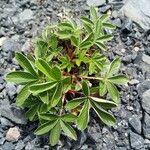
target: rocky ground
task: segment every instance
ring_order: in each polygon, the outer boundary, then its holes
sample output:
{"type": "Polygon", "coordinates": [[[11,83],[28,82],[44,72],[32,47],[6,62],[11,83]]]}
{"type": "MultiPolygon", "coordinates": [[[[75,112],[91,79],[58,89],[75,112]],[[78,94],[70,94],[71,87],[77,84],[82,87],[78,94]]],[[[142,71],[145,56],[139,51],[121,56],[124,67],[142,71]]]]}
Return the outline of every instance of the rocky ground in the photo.
{"type": "Polygon", "coordinates": [[[40,150],[49,149],[68,150],[72,149],[75,150],[79,149],[82,150],[86,149],[93,150],[129,150],[133,149],[138,150],[150,150],[150,46],[150,31],[150,0],[128,0],[126,1],[120,0],[72,0],[2,0],[0,2],[0,150],[40,150]],[[118,28],[113,32],[114,38],[109,44],[109,58],[112,59],[116,56],[120,56],[123,63],[121,69],[121,71],[127,74],[130,79],[129,86],[123,86],[121,93],[121,103],[119,107],[112,110],[117,119],[117,125],[111,128],[101,125],[98,120],[91,117],[88,129],[83,133],[79,133],[78,137],[78,141],[74,142],[64,137],[60,141],[56,147],[50,147],[47,142],[47,137],[36,137],[33,132],[37,125],[37,123],[30,123],[25,119],[23,110],[16,107],[14,101],[15,103],[16,94],[19,89],[15,84],[4,82],[4,74],[11,70],[19,68],[14,58],[14,51],[22,51],[26,53],[32,48],[32,39],[35,37],[40,35],[43,28],[48,24],[57,22],[59,18],[66,16],[73,16],[77,21],[81,14],[88,14],[89,10],[88,5],[97,5],[100,11],[98,12],[111,14],[111,20],[118,28]]]}

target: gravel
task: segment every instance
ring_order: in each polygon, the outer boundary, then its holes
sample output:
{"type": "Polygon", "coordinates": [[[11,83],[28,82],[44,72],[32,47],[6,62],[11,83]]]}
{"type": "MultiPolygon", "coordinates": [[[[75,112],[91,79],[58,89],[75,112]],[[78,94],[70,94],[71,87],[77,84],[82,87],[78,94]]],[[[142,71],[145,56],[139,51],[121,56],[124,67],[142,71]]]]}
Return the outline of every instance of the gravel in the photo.
{"type": "Polygon", "coordinates": [[[142,9],[146,14],[142,14],[140,9],[130,9],[126,15],[125,11],[129,9],[128,3],[132,3],[136,0],[127,1],[119,0],[75,0],[77,1],[69,0],[58,1],[48,0],[37,1],[35,0],[21,0],[6,1],[2,0],[0,3],[0,80],[0,150],[20,150],[24,149],[29,150],[35,150],[37,149],[42,150],[47,149],[71,150],[69,149],[78,150],[76,149],[83,150],[87,149],[92,150],[128,150],[133,149],[150,150],[150,132],[149,134],[150,126],[150,102],[149,104],[150,96],[150,53],[149,49],[150,45],[150,36],[149,32],[146,32],[149,25],[149,17],[146,16],[147,12],[150,8],[149,4],[149,0],[138,0],[134,7],[136,8],[143,7],[146,9],[142,9]],[[27,121],[25,117],[25,111],[19,108],[14,104],[19,87],[11,83],[7,83],[4,79],[4,75],[11,70],[18,69],[18,65],[14,59],[14,51],[20,51],[27,53],[31,51],[33,47],[33,39],[38,36],[40,36],[43,29],[50,23],[55,23],[64,16],[70,16],[78,20],[80,15],[89,14],[89,8],[86,4],[93,5],[97,5],[100,13],[108,12],[111,16],[111,20],[117,27],[113,33],[114,37],[112,41],[108,42],[108,56],[111,60],[119,56],[122,60],[123,64],[122,64],[120,72],[127,74],[130,80],[129,85],[119,88],[121,97],[121,105],[111,110],[117,118],[117,124],[113,127],[108,127],[101,124],[97,118],[96,119],[92,113],[88,129],[82,133],[78,132],[78,141],[73,141],[63,136],[56,147],[53,148],[48,145],[48,140],[47,136],[37,137],[33,133],[37,126],[36,122],[32,123],[27,121]],[[11,141],[9,142],[5,139],[7,131],[11,128],[18,126],[21,137],[15,142],[11,141]],[[135,12],[138,21],[133,18],[135,12]],[[126,17],[119,12],[124,11],[126,17]],[[140,28],[136,25],[139,24],[143,29],[140,28]],[[144,5],[146,1],[148,5],[144,5]]]}

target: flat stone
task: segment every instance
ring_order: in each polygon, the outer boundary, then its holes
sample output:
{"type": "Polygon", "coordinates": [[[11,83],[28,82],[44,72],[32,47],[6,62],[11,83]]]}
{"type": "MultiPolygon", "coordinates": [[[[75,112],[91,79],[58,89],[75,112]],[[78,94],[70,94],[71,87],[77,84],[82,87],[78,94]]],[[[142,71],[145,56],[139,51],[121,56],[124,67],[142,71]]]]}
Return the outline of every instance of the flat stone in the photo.
{"type": "Polygon", "coordinates": [[[124,5],[121,10],[125,16],[126,16],[135,22],[139,25],[146,31],[150,29],[150,10],[149,12],[150,8],[150,1],[148,0],[126,0],[124,5]]]}
{"type": "Polygon", "coordinates": [[[15,145],[12,144],[14,143],[9,142],[5,142],[3,146],[2,145],[2,150],[14,150],[15,145]]]}
{"type": "Polygon", "coordinates": [[[1,47],[6,39],[6,37],[1,37],[0,40],[0,45],[1,47]]]}
{"type": "Polygon", "coordinates": [[[141,130],[142,126],[141,128],[141,122],[138,116],[134,115],[130,118],[129,119],[129,123],[133,130],[139,134],[141,134],[141,130]]]}
{"type": "Polygon", "coordinates": [[[29,9],[25,9],[24,11],[19,14],[19,19],[21,23],[28,21],[32,19],[33,19],[33,12],[29,9]]]}
{"type": "Polygon", "coordinates": [[[145,113],[143,127],[143,131],[145,138],[150,139],[150,115],[146,113],[145,113]]]}
{"type": "Polygon", "coordinates": [[[149,56],[145,54],[143,54],[142,58],[143,62],[144,62],[150,65],[150,56],[149,56]]]}
{"type": "Polygon", "coordinates": [[[87,5],[92,6],[100,6],[106,3],[106,1],[104,0],[87,0],[87,5]]]}
{"type": "Polygon", "coordinates": [[[144,139],[139,135],[133,132],[130,132],[130,138],[131,148],[136,149],[134,150],[138,150],[144,147],[144,139]]]}
{"type": "Polygon", "coordinates": [[[146,91],[145,91],[142,96],[142,106],[145,111],[149,114],[150,114],[150,89],[146,91]]]}
{"type": "Polygon", "coordinates": [[[8,119],[17,124],[27,124],[27,121],[25,117],[24,112],[22,109],[15,107],[17,106],[6,105],[2,105],[4,106],[0,106],[0,112],[1,116],[2,116],[8,119]]]}
{"type": "Polygon", "coordinates": [[[19,127],[12,127],[14,128],[9,128],[9,129],[6,134],[6,140],[12,142],[14,142],[18,141],[18,140],[20,136],[20,132],[18,128],[19,127]]]}
{"type": "Polygon", "coordinates": [[[15,95],[16,93],[17,87],[16,89],[15,85],[9,82],[6,84],[6,91],[7,91],[9,96],[11,97],[15,95]]]}
{"type": "Polygon", "coordinates": [[[17,146],[16,144],[15,150],[21,150],[25,147],[25,143],[21,140],[19,142],[18,140],[17,146]]]}
{"type": "Polygon", "coordinates": [[[2,127],[10,127],[14,126],[8,119],[1,117],[0,120],[2,127]]]}
{"type": "Polygon", "coordinates": [[[139,82],[137,79],[133,79],[129,81],[129,84],[134,85],[138,84],[139,82]]]}

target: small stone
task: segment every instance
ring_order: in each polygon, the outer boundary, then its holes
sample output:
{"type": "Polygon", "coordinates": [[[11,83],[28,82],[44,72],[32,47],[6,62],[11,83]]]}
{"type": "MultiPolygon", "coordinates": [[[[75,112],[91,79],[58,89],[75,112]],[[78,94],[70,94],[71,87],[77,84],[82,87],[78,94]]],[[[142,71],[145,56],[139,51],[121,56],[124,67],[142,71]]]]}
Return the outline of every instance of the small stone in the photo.
{"type": "Polygon", "coordinates": [[[148,90],[147,91],[143,93],[142,98],[142,106],[145,111],[149,114],[150,114],[150,89],[148,90]]]}
{"type": "Polygon", "coordinates": [[[6,37],[1,37],[0,40],[0,45],[1,47],[6,39],[6,37]]]}
{"type": "Polygon", "coordinates": [[[134,150],[138,150],[144,147],[144,139],[139,135],[133,132],[130,132],[130,140],[131,148],[136,149],[134,150]]]}
{"type": "Polygon", "coordinates": [[[87,5],[92,6],[100,6],[106,3],[106,1],[104,0],[87,0],[87,5]]]}
{"type": "Polygon", "coordinates": [[[150,115],[149,115],[146,113],[145,113],[143,127],[143,131],[145,138],[150,139],[150,115]]]}
{"type": "Polygon", "coordinates": [[[143,62],[144,62],[150,65],[150,56],[149,56],[145,54],[143,54],[142,58],[143,62]]]}
{"type": "Polygon", "coordinates": [[[4,136],[3,138],[0,138],[0,145],[3,145],[5,141],[5,140],[4,136]]]}
{"type": "Polygon", "coordinates": [[[18,140],[20,136],[20,132],[18,128],[19,127],[14,127],[12,128],[11,128],[7,131],[6,136],[6,140],[9,141],[13,142],[18,141],[18,140]]]}
{"type": "Polygon", "coordinates": [[[14,125],[7,119],[2,117],[1,119],[0,117],[0,120],[2,127],[12,127],[14,125]]]}
{"type": "Polygon", "coordinates": [[[9,82],[6,84],[6,91],[7,91],[9,96],[11,97],[15,95],[16,94],[16,90],[17,90],[14,84],[13,84],[9,82]]]}
{"type": "Polygon", "coordinates": [[[138,116],[134,115],[130,118],[129,119],[129,123],[133,130],[139,134],[141,134],[141,122],[138,116]]]}
{"type": "Polygon", "coordinates": [[[25,143],[21,140],[19,142],[18,140],[17,146],[16,144],[15,150],[21,150],[25,147],[25,143]]]}
{"type": "Polygon", "coordinates": [[[134,85],[139,84],[139,81],[135,79],[133,79],[129,81],[129,84],[134,85]]]}
{"type": "Polygon", "coordinates": [[[140,49],[139,47],[134,47],[134,51],[138,52],[140,49]]]}
{"type": "Polygon", "coordinates": [[[2,150],[14,150],[15,145],[12,144],[14,143],[9,142],[5,142],[3,146],[2,145],[2,150]]]}
{"type": "Polygon", "coordinates": [[[25,9],[24,11],[19,14],[19,18],[21,23],[23,23],[32,19],[33,19],[33,12],[29,9],[25,9]]]}

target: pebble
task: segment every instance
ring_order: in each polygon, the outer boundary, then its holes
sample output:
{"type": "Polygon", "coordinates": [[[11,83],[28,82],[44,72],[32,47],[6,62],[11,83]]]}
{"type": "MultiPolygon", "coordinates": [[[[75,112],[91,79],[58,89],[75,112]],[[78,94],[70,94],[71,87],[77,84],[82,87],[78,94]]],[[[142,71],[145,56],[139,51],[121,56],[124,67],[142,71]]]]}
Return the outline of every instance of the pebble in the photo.
{"type": "Polygon", "coordinates": [[[1,47],[6,39],[6,37],[1,37],[0,40],[0,45],[1,47]]]}
{"type": "Polygon", "coordinates": [[[143,130],[143,131],[145,138],[150,139],[150,115],[146,113],[145,113],[144,117],[143,130]]]}
{"type": "Polygon", "coordinates": [[[150,114],[150,89],[146,91],[145,91],[142,96],[142,106],[145,111],[150,114]]]}
{"type": "Polygon", "coordinates": [[[14,128],[9,128],[9,129],[6,134],[6,140],[11,142],[15,142],[18,141],[19,137],[20,139],[20,132],[18,128],[19,127],[12,127],[14,128]]]}

